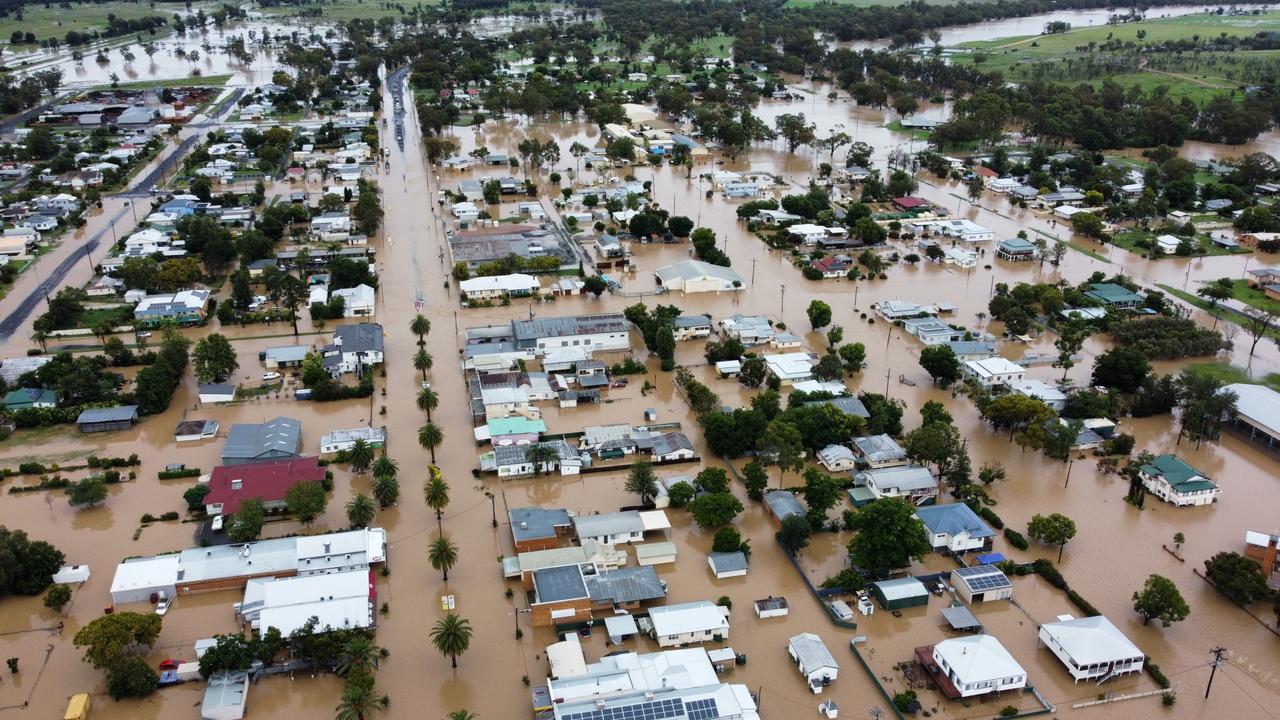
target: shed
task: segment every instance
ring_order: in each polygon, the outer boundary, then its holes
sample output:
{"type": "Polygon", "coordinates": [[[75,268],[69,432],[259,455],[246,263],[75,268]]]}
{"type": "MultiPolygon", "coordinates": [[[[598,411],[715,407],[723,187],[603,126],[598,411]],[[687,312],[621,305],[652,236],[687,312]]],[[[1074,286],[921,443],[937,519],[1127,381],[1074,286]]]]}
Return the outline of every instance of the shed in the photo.
{"type": "Polygon", "coordinates": [[[745,554],[739,550],[731,552],[713,552],[708,555],[708,564],[716,579],[722,579],[746,576],[748,568],[748,563],[745,554]]]}
{"type": "Polygon", "coordinates": [[[138,414],[136,405],[86,409],[78,416],[76,423],[82,433],[94,433],[128,429],[138,422],[138,414]]]}
{"type": "Polygon", "coordinates": [[[976,565],[978,566],[965,567],[952,571],[951,579],[957,594],[964,602],[972,603],[990,600],[1007,600],[1013,597],[1013,589],[1010,580],[1000,569],[993,565],[976,565]]]}
{"type": "Polygon", "coordinates": [[[229,672],[223,671],[210,676],[201,705],[201,720],[240,720],[244,717],[249,683],[248,675],[244,672],[229,672]]]}
{"type": "Polygon", "coordinates": [[[631,614],[622,614],[620,615],[607,616],[605,619],[606,633],[611,644],[620,644],[625,638],[640,634],[634,618],[631,614]]]}
{"type": "Polygon", "coordinates": [[[872,584],[872,591],[884,610],[895,610],[912,607],[927,605],[929,594],[925,586],[918,579],[911,577],[879,581],[872,584]]]}
{"type": "Polygon", "coordinates": [[[674,563],[676,559],[677,551],[675,544],[671,542],[658,542],[636,545],[636,551],[637,561],[640,566],[674,563]]]}
{"type": "Polygon", "coordinates": [[[53,574],[52,579],[54,583],[80,583],[87,582],[91,573],[89,565],[77,565],[75,566],[63,566],[57,573],[53,574]]]}
{"type": "Polygon", "coordinates": [[[952,629],[960,631],[967,631],[972,632],[981,630],[982,626],[980,622],[967,607],[963,606],[946,607],[942,611],[942,615],[952,629]]]}
{"type": "Polygon", "coordinates": [[[225,403],[234,401],[236,393],[236,385],[229,383],[211,383],[199,385],[198,390],[198,395],[200,403],[225,403]]]}
{"type": "Polygon", "coordinates": [[[754,601],[754,609],[757,617],[763,619],[767,618],[788,616],[789,612],[789,606],[787,600],[783,597],[778,597],[770,596],[766,598],[754,601]]]}
{"type": "Polygon", "coordinates": [[[838,672],[838,665],[820,637],[813,633],[801,633],[790,638],[788,644],[788,652],[802,674],[808,682],[812,691],[816,694],[821,693],[823,688],[836,679],[838,672]]]}

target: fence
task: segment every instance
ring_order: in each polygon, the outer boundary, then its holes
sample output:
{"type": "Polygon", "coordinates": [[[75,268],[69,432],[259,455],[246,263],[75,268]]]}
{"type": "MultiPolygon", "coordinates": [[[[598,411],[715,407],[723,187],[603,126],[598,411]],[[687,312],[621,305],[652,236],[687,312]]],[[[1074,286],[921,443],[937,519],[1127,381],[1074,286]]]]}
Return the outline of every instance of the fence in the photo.
{"type": "Polygon", "coordinates": [[[856,630],[858,626],[855,622],[843,620],[836,616],[824,598],[845,594],[843,590],[838,588],[826,589],[816,588],[809,579],[804,571],[800,566],[795,556],[786,550],[779,541],[779,547],[797,572],[802,582],[822,608],[832,622],[839,627],[852,630],[856,630]]]}

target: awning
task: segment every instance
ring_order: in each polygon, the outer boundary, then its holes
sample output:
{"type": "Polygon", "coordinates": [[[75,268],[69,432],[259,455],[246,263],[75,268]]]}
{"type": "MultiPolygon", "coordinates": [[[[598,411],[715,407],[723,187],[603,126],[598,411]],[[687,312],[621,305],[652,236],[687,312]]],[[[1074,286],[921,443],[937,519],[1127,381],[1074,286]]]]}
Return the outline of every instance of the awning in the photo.
{"type": "Polygon", "coordinates": [[[942,614],[952,628],[956,630],[974,630],[982,627],[980,622],[967,607],[957,606],[942,609],[942,614]]]}
{"type": "Polygon", "coordinates": [[[997,552],[989,553],[977,555],[976,558],[977,562],[982,565],[995,564],[1006,561],[1006,557],[1001,553],[997,552]]]}
{"type": "Polygon", "coordinates": [[[639,633],[634,617],[628,614],[610,616],[605,618],[606,634],[611,638],[624,638],[630,636],[639,634],[639,633]]]}
{"type": "Polygon", "coordinates": [[[651,511],[644,511],[639,513],[643,526],[644,532],[662,531],[671,529],[671,524],[664,511],[660,510],[655,510],[651,511]]]}

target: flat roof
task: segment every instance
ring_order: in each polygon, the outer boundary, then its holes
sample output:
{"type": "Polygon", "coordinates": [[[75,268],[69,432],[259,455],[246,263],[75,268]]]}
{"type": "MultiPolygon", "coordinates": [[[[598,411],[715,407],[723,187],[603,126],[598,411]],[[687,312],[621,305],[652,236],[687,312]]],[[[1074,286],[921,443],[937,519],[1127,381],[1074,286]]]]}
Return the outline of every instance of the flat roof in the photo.
{"type": "Polygon", "coordinates": [[[532,575],[535,592],[536,602],[541,603],[557,602],[588,597],[588,593],[583,577],[581,567],[577,565],[569,565],[535,570],[532,575]]]}
{"type": "Polygon", "coordinates": [[[648,543],[639,545],[635,547],[637,560],[644,559],[649,559],[667,556],[674,556],[678,553],[676,546],[673,542],[665,541],[664,542],[648,543]]]}
{"type": "Polygon", "coordinates": [[[671,636],[703,631],[730,628],[724,609],[707,600],[649,608],[649,612],[656,636],[671,636]]]}

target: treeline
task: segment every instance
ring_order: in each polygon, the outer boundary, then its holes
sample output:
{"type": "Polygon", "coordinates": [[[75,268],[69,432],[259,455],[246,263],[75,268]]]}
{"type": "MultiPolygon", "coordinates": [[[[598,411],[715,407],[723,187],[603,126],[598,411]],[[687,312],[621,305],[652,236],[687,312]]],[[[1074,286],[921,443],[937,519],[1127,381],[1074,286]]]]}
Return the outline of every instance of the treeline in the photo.
{"type": "Polygon", "coordinates": [[[108,24],[105,30],[89,32],[68,31],[64,37],[64,44],[71,46],[77,46],[86,45],[101,39],[146,33],[154,35],[158,30],[167,24],[167,19],[161,16],[149,16],[137,19],[125,19],[117,17],[112,14],[108,16],[108,24]]]}

